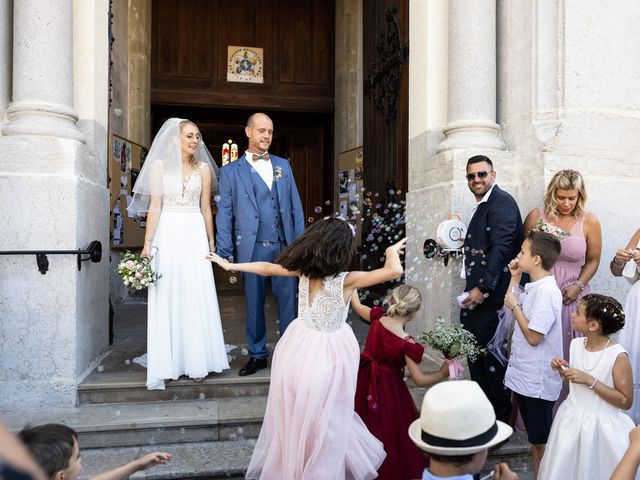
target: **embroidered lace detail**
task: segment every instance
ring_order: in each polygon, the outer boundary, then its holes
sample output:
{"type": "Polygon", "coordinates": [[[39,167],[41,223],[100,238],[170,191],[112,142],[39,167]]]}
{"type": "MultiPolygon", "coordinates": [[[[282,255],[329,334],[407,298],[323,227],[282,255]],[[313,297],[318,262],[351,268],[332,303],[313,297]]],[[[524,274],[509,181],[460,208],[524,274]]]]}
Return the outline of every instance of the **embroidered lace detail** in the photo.
{"type": "Polygon", "coordinates": [[[162,205],[162,211],[173,212],[200,212],[200,200],[202,189],[202,184],[201,169],[206,165],[203,163],[191,173],[185,177],[182,183],[182,187],[178,189],[178,185],[181,179],[177,177],[167,175],[163,176],[163,185],[164,191],[169,192],[181,191],[182,195],[164,195],[162,205]]]}
{"type": "Polygon", "coordinates": [[[310,328],[325,332],[330,332],[340,329],[345,323],[348,315],[349,303],[345,304],[343,297],[343,283],[347,272],[342,272],[336,277],[326,277],[323,281],[323,287],[316,293],[311,305],[309,305],[309,281],[308,277],[302,276],[300,279],[299,288],[298,311],[299,313],[298,320],[310,328]]]}

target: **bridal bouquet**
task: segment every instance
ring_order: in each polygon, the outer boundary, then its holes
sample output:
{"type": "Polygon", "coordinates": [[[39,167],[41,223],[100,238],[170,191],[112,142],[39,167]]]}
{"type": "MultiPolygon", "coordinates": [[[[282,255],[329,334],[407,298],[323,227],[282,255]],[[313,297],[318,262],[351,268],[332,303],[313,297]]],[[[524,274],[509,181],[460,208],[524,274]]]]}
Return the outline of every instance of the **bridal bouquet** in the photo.
{"type": "Polygon", "coordinates": [[[569,236],[569,233],[547,222],[541,217],[535,225],[535,230],[547,233],[557,237],[560,241],[569,236]]]}
{"type": "Polygon", "coordinates": [[[121,255],[121,259],[117,267],[117,272],[122,278],[125,285],[135,290],[141,290],[151,285],[155,285],[160,276],[152,271],[148,258],[141,258],[139,254],[127,251],[121,255]]]}
{"type": "Polygon", "coordinates": [[[449,367],[450,379],[459,379],[461,372],[464,370],[458,359],[466,357],[473,362],[481,355],[486,355],[486,350],[478,345],[476,338],[472,333],[466,330],[459,324],[452,324],[445,325],[444,319],[437,317],[434,329],[423,334],[420,340],[423,345],[428,346],[442,352],[449,367]]]}

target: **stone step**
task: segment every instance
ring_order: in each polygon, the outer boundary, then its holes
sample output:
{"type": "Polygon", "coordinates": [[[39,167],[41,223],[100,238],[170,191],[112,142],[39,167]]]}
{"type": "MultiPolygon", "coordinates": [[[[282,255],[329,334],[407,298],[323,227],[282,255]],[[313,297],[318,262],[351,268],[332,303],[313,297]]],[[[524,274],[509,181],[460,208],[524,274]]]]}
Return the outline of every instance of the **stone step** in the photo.
{"type": "Polygon", "coordinates": [[[17,431],[28,425],[38,425],[48,423],[62,423],[70,426],[78,432],[80,445],[84,448],[93,448],[173,444],[188,442],[212,442],[257,437],[263,420],[266,403],[265,396],[206,400],[198,400],[120,404],[104,404],[82,405],[77,408],[57,411],[45,411],[2,416],[4,420],[12,430],[17,431]]]}
{"type": "Polygon", "coordinates": [[[110,470],[151,452],[159,450],[170,453],[173,457],[172,461],[165,465],[160,465],[147,470],[136,473],[128,478],[135,479],[156,480],[179,479],[227,479],[236,480],[243,479],[251,457],[255,440],[229,440],[225,441],[206,442],[122,448],[81,449],[83,469],[80,478],[84,480],[96,474],[110,470]]]}
{"type": "Polygon", "coordinates": [[[165,390],[146,390],[146,372],[142,369],[132,372],[94,372],[78,386],[78,404],[126,403],[210,399],[266,396],[269,389],[270,367],[248,377],[239,377],[236,369],[219,374],[211,374],[203,383],[197,383],[185,377],[167,382],[165,390]]]}

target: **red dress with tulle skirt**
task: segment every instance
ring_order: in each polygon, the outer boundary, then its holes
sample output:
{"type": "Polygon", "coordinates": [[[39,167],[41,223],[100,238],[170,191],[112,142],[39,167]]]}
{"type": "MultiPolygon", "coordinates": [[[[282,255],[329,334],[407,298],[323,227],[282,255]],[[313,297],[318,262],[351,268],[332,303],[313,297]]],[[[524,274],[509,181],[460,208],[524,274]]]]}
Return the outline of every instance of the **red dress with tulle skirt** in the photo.
{"type": "Polygon", "coordinates": [[[417,343],[411,343],[409,335],[403,339],[385,328],[379,320],[385,313],[381,307],[374,307],[370,312],[371,323],[364,350],[360,358],[355,401],[355,409],[371,433],[382,442],[387,455],[378,472],[380,480],[404,480],[421,478],[423,471],[427,464],[424,454],[417,448],[408,435],[409,426],[419,415],[412,397],[404,380],[405,354],[417,363],[422,361],[424,347],[417,343]]]}

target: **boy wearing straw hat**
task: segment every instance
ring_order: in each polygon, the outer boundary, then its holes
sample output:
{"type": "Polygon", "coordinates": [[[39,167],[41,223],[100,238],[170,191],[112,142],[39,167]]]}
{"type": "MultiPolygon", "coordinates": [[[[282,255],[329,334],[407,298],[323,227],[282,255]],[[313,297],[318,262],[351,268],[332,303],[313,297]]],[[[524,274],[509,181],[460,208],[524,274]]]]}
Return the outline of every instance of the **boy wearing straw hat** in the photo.
{"type": "MultiPolygon", "coordinates": [[[[430,457],[430,467],[423,472],[422,480],[473,480],[475,475],[479,473],[486,461],[488,449],[507,440],[513,431],[511,427],[501,421],[497,421],[493,407],[485,394],[476,382],[465,380],[440,383],[430,388],[423,399],[420,418],[412,423],[409,428],[409,435],[413,442],[430,457]]],[[[497,464],[493,473],[481,480],[492,478],[496,480],[517,480],[518,476],[505,463],[497,464]]]]}

